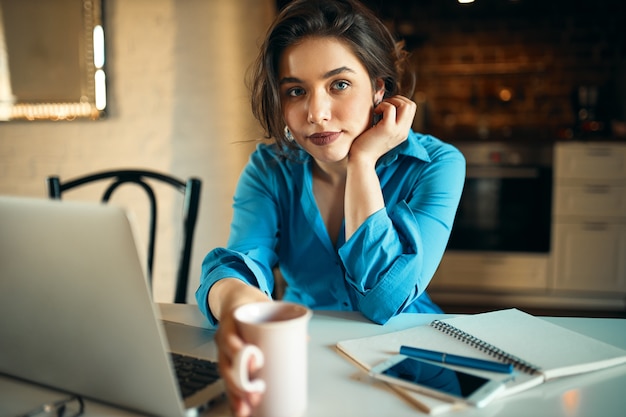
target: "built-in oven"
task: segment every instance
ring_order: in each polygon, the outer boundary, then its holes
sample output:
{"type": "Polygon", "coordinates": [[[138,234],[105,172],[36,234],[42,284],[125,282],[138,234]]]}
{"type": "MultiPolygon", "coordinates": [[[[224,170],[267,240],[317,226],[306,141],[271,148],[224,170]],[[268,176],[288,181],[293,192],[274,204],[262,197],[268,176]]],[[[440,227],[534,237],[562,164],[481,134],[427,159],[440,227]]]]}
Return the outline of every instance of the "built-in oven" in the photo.
{"type": "Polygon", "coordinates": [[[467,166],[466,181],[446,252],[429,289],[434,300],[442,304],[479,304],[484,307],[489,304],[516,305],[518,300],[512,299],[522,293],[544,294],[548,286],[551,225],[552,185],[552,146],[540,144],[516,144],[486,142],[482,143],[457,143],[456,145],[466,158],[467,166]],[[510,300],[502,298],[506,293],[510,300]]]}
{"type": "Polygon", "coordinates": [[[551,147],[532,145],[518,145],[491,143],[458,145],[466,160],[467,166],[466,181],[448,247],[451,250],[540,253],[548,253],[550,247],[552,181],[552,164],[551,147]]]}

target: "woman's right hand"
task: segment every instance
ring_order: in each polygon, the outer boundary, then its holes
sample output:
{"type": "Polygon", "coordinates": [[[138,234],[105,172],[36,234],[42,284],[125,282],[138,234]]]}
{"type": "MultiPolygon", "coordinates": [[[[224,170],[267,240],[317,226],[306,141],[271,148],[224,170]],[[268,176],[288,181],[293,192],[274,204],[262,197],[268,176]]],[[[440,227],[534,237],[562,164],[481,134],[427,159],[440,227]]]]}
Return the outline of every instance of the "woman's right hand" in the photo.
{"type": "MultiPolygon", "coordinates": [[[[253,410],[259,403],[261,399],[262,393],[256,392],[247,392],[238,387],[234,381],[233,372],[233,361],[238,352],[242,349],[245,343],[238,334],[234,318],[232,312],[222,317],[215,337],[218,349],[218,362],[220,374],[225,383],[228,400],[234,416],[239,417],[245,417],[250,416],[253,410]]],[[[252,360],[248,365],[250,375],[258,369],[252,360]]]]}
{"type": "MultiPolygon", "coordinates": [[[[218,319],[219,323],[215,337],[218,350],[218,364],[220,375],[225,382],[226,392],[233,415],[237,417],[248,417],[260,402],[262,394],[258,392],[247,392],[238,387],[233,376],[233,361],[239,351],[244,347],[245,343],[238,332],[234,316],[234,312],[237,307],[248,303],[260,301],[270,301],[266,294],[258,289],[238,279],[230,278],[225,278],[214,284],[209,293],[209,305],[212,312],[218,319]]],[[[250,375],[257,371],[258,366],[251,360],[247,367],[250,375]]]]}

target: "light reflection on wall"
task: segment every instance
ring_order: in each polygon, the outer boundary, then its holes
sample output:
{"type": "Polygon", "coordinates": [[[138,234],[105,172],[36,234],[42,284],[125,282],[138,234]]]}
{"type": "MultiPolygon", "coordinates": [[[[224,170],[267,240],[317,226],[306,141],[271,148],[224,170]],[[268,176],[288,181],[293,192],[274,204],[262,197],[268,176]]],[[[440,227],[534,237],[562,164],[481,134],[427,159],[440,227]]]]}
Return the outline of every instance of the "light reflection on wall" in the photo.
{"type": "Polygon", "coordinates": [[[95,108],[101,111],[106,108],[106,79],[104,69],[103,69],[105,61],[104,45],[104,33],[103,28],[100,24],[94,27],[93,34],[93,43],[94,65],[96,69],[94,76],[95,92],[95,108]]]}

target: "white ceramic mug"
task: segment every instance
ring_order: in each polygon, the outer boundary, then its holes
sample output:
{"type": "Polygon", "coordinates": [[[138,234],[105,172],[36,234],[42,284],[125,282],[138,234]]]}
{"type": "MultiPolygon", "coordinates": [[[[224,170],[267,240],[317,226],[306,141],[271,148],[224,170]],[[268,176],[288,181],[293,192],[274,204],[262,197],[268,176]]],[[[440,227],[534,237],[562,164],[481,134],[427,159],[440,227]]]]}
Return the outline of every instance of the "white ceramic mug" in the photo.
{"type": "Polygon", "coordinates": [[[312,313],[310,309],[294,303],[277,301],[246,304],[236,309],[234,315],[239,332],[246,344],[244,348],[236,355],[233,365],[234,382],[243,390],[251,392],[258,391],[263,393],[261,402],[252,415],[259,417],[298,417],[304,414],[307,404],[308,357],[307,353],[308,335],[308,326],[312,313]],[[248,373],[248,364],[252,357],[261,368],[253,379],[248,373]]]}

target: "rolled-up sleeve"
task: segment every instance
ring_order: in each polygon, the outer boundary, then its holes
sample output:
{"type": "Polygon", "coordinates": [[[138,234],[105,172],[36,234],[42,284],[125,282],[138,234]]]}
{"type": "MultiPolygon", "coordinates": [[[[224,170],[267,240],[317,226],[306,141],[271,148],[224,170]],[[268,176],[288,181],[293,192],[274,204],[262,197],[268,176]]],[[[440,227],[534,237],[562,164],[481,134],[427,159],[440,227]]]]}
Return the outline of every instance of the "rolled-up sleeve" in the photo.
{"type": "Polygon", "coordinates": [[[218,248],[210,252],[205,258],[202,265],[201,283],[195,294],[199,308],[213,326],[217,325],[217,321],[211,312],[207,302],[208,293],[213,284],[224,278],[237,278],[249,284],[257,287],[270,297],[273,289],[273,273],[262,265],[271,264],[276,255],[262,246],[244,253],[224,248],[218,248]],[[263,281],[256,277],[264,277],[263,281]]]}
{"type": "Polygon", "coordinates": [[[447,244],[462,191],[465,175],[465,159],[455,148],[451,147],[425,164],[422,168],[410,171],[402,179],[403,184],[387,184],[393,190],[401,189],[412,182],[411,191],[404,199],[386,198],[388,205],[370,216],[340,249],[339,253],[346,271],[346,280],[351,288],[359,310],[369,319],[378,323],[383,323],[402,311],[420,312],[419,298],[423,296],[440,262],[447,244]]]}

